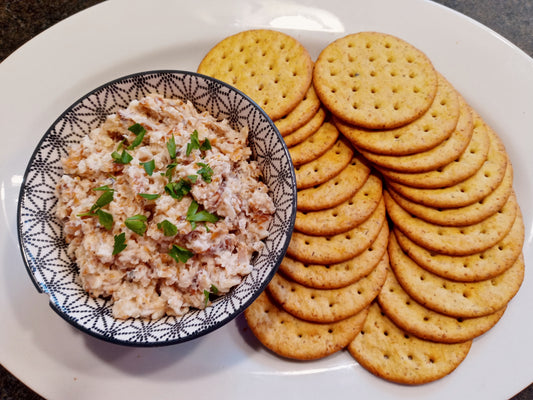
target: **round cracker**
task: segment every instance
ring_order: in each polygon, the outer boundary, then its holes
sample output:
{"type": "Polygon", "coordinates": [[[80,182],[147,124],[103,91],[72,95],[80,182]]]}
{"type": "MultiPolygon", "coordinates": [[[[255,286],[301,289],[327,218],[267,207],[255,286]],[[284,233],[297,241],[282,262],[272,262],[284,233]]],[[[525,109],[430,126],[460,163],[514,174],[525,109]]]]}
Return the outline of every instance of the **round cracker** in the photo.
{"type": "Polygon", "coordinates": [[[472,109],[473,119],[473,129],[472,136],[465,150],[457,159],[450,163],[435,170],[421,173],[406,173],[380,168],[379,169],[386,179],[394,181],[407,186],[418,188],[435,189],[452,186],[467,179],[476,173],[487,159],[490,146],[490,138],[487,131],[487,127],[476,112],[472,109]]]}
{"type": "Polygon", "coordinates": [[[328,122],[324,122],[318,129],[318,130],[302,142],[294,146],[289,148],[289,153],[294,166],[302,165],[318,158],[329,150],[336,142],[339,136],[339,132],[334,125],[328,122]]]}
{"type": "Polygon", "coordinates": [[[307,212],[297,211],[294,228],[299,231],[311,235],[333,235],[348,231],[361,223],[365,220],[373,213],[380,201],[382,196],[382,182],[380,178],[371,174],[362,187],[348,200],[335,207],[324,210],[307,212]]]}
{"type": "Polygon", "coordinates": [[[339,321],[352,316],[369,306],[379,293],[386,279],[388,264],[388,257],[386,253],[376,267],[366,276],[354,283],[345,287],[336,289],[323,289],[309,288],[287,279],[280,274],[276,274],[268,285],[268,289],[274,300],[286,311],[298,318],[314,322],[327,323],[339,321]]]}
{"type": "Polygon", "coordinates": [[[387,316],[401,329],[422,339],[445,343],[458,343],[473,339],[483,334],[493,327],[500,319],[505,311],[506,307],[486,316],[474,318],[454,318],[431,310],[419,304],[405,292],[397,280],[393,272],[389,270],[386,281],[378,297],[379,304],[387,316]]]}
{"type": "Polygon", "coordinates": [[[239,32],[220,41],[207,53],[199,65],[197,72],[216,78],[236,87],[252,98],[273,120],[281,118],[293,110],[302,100],[310,87],[312,76],[313,63],[309,54],[305,47],[294,38],[286,34],[276,31],[264,29],[257,29],[239,32]]]}
{"type": "Polygon", "coordinates": [[[313,73],[313,82],[318,96],[324,105],[337,117],[351,124],[372,129],[387,129],[397,127],[410,122],[422,115],[431,105],[437,90],[437,75],[431,62],[427,56],[410,44],[394,36],[375,32],[361,32],[348,35],[335,41],[324,48],[317,59],[313,73]]]}
{"type": "Polygon", "coordinates": [[[467,206],[455,208],[441,209],[421,205],[403,197],[390,188],[388,189],[388,193],[399,206],[407,212],[427,222],[438,225],[449,226],[465,226],[475,224],[489,217],[502,208],[507,201],[513,190],[513,172],[511,163],[508,163],[505,176],[499,186],[491,193],[476,203],[467,206]]]}
{"type": "Polygon", "coordinates": [[[372,244],[360,254],[349,260],[341,263],[323,265],[302,263],[287,256],[282,260],[279,268],[280,272],[287,276],[294,281],[308,287],[320,289],[337,289],[351,284],[364,277],[374,269],[385,253],[387,249],[389,231],[388,224],[383,224],[380,232],[372,244]]]}
{"type": "Polygon", "coordinates": [[[443,254],[460,256],[473,254],[481,252],[491,247],[500,241],[510,230],[517,215],[518,207],[514,193],[510,196],[508,200],[500,210],[482,221],[471,225],[458,227],[437,225],[429,223],[411,215],[400,207],[392,198],[389,193],[385,191],[384,198],[388,214],[395,226],[413,241],[426,249],[443,254]]]}
{"type": "Polygon", "coordinates": [[[454,317],[465,318],[480,317],[494,313],[506,306],[519,290],[524,278],[524,258],[521,254],[510,269],[491,279],[474,282],[458,282],[443,278],[422,268],[404,253],[398,243],[393,232],[389,240],[389,251],[390,263],[396,277],[403,288],[411,297],[424,306],[437,312],[454,317]]]}
{"type": "Polygon", "coordinates": [[[379,233],[386,220],[384,203],[382,199],[374,212],[368,219],[358,226],[347,232],[331,236],[313,236],[294,231],[287,250],[289,256],[305,263],[320,264],[327,264],[340,263],[348,260],[360,254],[372,244],[379,233]]]}
{"type": "Polygon", "coordinates": [[[310,121],[320,108],[321,104],[312,84],[311,84],[306,94],[300,103],[287,115],[279,119],[274,121],[274,123],[283,137],[295,131],[310,121]]]}
{"type": "Polygon", "coordinates": [[[284,136],[285,144],[289,147],[291,147],[301,143],[315,133],[322,125],[326,117],[326,111],[322,108],[320,108],[311,119],[304,125],[298,129],[284,136]]]}
{"type": "Polygon", "coordinates": [[[430,251],[416,244],[398,230],[394,230],[396,238],[403,251],[421,267],[435,274],[451,280],[466,282],[472,282],[494,278],[504,272],[512,266],[522,251],[525,235],[525,226],[519,208],[514,223],[508,234],[499,242],[490,248],[480,253],[466,256],[450,256],[430,251]]]}
{"type": "Polygon", "coordinates": [[[370,175],[371,171],[359,155],[355,155],[346,167],[336,175],[329,180],[317,186],[298,191],[297,194],[297,209],[303,211],[314,211],[326,209],[334,207],[344,202],[354,195],[364,184],[370,175]]]}
{"type": "Polygon", "coordinates": [[[378,304],[374,302],[370,309],[362,330],[348,346],[349,353],[366,369],[377,376],[393,382],[412,385],[423,384],[437,380],[449,374],[457,368],[467,355],[473,341],[468,341],[454,344],[440,343],[424,340],[409,334],[398,327],[382,312],[378,304]]]}
{"type": "Polygon", "coordinates": [[[360,330],[368,312],[368,308],[351,317],[334,323],[322,324],[305,321],[297,318],[280,308],[271,298],[266,290],[243,312],[249,327],[258,340],[266,347],[278,355],[289,358],[301,360],[309,360],[322,358],[332,354],[344,348],[350,343],[360,330]]]}
{"type": "Polygon", "coordinates": [[[339,138],[333,147],[320,157],[315,160],[309,162],[295,167],[296,185],[299,190],[304,189],[321,184],[331,179],[342,171],[351,161],[354,153],[351,147],[344,138],[339,138]]]}
{"type": "Polygon", "coordinates": [[[417,173],[434,170],[444,166],[457,159],[464,151],[471,139],[473,132],[473,120],[469,107],[460,96],[460,115],[455,129],[451,135],[441,143],[432,149],[421,152],[408,155],[399,156],[376,154],[361,149],[359,150],[362,155],[376,166],[402,172],[417,173]]]}
{"type": "Polygon", "coordinates": [[[387,182],[394,190],[403,196],[415,202],[428,206],[439,208],[449,208],[466,206],[477,202],[493,191],[501,182],[505,174],[508,161],[508,157],[503,144],[494,132],[489,129],[490,146],[487,158],[481,167],[474,175],[452,186],[434,189],[425,189],[409,187],[392,181],[387,182]]]}

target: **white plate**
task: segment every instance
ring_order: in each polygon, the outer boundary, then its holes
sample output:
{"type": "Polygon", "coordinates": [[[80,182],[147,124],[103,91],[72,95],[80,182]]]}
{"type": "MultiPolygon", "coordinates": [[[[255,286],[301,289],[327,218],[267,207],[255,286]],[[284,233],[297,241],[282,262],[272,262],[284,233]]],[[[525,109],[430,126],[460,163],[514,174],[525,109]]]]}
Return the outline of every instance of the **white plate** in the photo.
{"type": "Polygon", "coordinates": [[[448,399],[453,398],[507,399],[532,382],[533,326],[530,309],[533,302],[533,275],[528,268],[533,256],[532,211],[529,205],[533,203],[533,159],[530,154],[533,143],[533,60],[520,50],[487,28],[451,10],[425,0],[364,0],[236,1],[204,0],[199,2],[112,0],[91,8],[60,23],[33,39],[0,64],[1,109],[0,184],[1,214],[0,247],[0,362],[29,386],[45,397],[57,399],[87,399],[116,397],[127,392],[130,399],[195,397],[200,398],[222,397],[263,399],[278,397],[319,398],[336,394],[364,398],[448,399]],[[17,246],[16,215],[17,198],[24,169],[34,148],[45,131],[64,109],[83,94],[102,83],[122,75],[143,70],[172,68],[195,70],[204,53],[225,35],[253,27],[265,27],[283,30],[301,40],[314,57],[331,41],[348,33],[364,30],[382,31],[402,37],[427,53],[439,71],[444,74],[503,139],[515,167],[515,186],[526,224],[526,276],[522,287],[498,325],[485,335],[476,339],[466,360],[449,376],[434,383],[414,388],[389,383],[375,377],[362,368],[344,351],[320,361],[294,362],[283,360],[264,350],[250,334],[242,318],[238,318],[218,331],[194,341],[165,348],[132,349],[107,343],[78,332],[51,310],[44,295],[38,294],[26,272],[17,246]]]}

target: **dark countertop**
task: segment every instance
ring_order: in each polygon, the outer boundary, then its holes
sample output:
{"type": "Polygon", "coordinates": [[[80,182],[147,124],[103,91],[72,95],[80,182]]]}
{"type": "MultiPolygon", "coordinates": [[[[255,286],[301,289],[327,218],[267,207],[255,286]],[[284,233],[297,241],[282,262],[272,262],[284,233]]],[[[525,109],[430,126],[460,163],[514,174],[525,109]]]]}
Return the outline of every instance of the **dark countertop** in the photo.
{"type": "MultiPolygon", "coordinates": [[[[52,25],[86,8],[101,2],[101,0],[48,0],[44,2],[39,0],[2,0],[0,11],[0,24],[2,28],[0,39],[0,62],[31,38],[52,25]]],[[[533,57],[533,0],[438,0],[437,2],[456,10],[476,20],[497,32],[533,57]]],[[[37,400],[41,398],[20,382],[0,365],[0,400],[37,400]]],[[[533,384],[514,397],[513,400],[528,400],[533,399],[533,384]]]]}

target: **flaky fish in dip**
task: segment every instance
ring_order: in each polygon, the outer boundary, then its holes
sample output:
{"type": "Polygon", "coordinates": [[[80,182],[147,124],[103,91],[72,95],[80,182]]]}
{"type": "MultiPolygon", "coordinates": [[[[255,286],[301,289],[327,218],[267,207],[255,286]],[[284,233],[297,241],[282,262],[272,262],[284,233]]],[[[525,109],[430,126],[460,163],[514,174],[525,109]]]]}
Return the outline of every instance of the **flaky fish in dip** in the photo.
{"type": "Polygon", "coordinates": [[[251,151],[247,144],[248,129],[236,131],[225,121],[218,121],[206,112],[199,113],[192,104],[164,98],[156,94],[131,102],[128,107],[108,117],[101,127],[93,131],[70,149],[63,162],[64,174],[56,187],[58,199],[56,214],[63,223],[69,254],[78,264],[83,288],[94,297],[111,298],[113,315],[117,318],[159,318],[165,315],[182,315],[192,308],[205,308],[212,294],[222,295],[238,284],[251,271],[253,254],[261,249],[275,208],[257,164],[250,159],[251,151]]]}

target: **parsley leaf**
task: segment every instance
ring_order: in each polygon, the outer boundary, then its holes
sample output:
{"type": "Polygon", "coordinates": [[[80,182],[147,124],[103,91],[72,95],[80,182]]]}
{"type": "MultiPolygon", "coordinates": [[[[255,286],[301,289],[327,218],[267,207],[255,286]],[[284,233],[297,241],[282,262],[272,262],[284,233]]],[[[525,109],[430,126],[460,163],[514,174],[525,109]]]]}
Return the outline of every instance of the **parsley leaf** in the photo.
{"type": "Polygon", "coordinates": [[[113,222],[113,218],[112,214],[109,213],[100,209],[96,210],[96,214],[98,217],[99,223],[107,230],[111,230],[112,228],[113,222]]]}
{"type": "Polygon", "coordinates": [[[109,230],[112,228],[113,222],[113,216],[107,212],[103,211],[101,208],[109,204],[113,200],[114,196],[114,190],[110,188],[106,185],[92,189],[98,191],[103,191],[103,192],[90,209],[88,213],[79,214],[78,217],[93,216],[97,216],[100,224],[106,229],[109,230]]]}
{"type": "Polygon", "coordinates": [[[166,144],[167,148],[168,151],[171,159],[175,159],[176,157],[176,146],[174,134],[172,134],[172,136],[166,144]]]}
{"type": "Polygon", "coordinates": [[[111,155],[111,156],[115,163],[120,164],[128,164],[134,158],[124,149],[122,149],[122,142],[117,149],[117,151],[114,151],[111,155]],[[121,154],[119,151],[122,150],[121,154]]]}
{"type": "Polygon", "coordinates": [[[129,217],[125,220],[125,225],[131,230],[141,236],[143,236],[147,229],[147,227],[145,223],[147,221],[147,217],[143,215],[139,214],[129,217]]]}
{"type": "Polygon", "coordinates": [[[185,248],[183,248],[174,244],[173,243],[172,247],[168,253],[171,257],[175,259],[177,263],[181,262],[184,263],[192,257],[195,256],[193,252],[185,248]]]}
{"type": "Polygon", "coordinates": [[[153,194],[143,193],[139,193],[139,196],[145,199],[150,200],[154,200],[160,197],[162,195],[158,194],[153,194]]]}
{"type": "Polygon", "coordinates": [[[203,167],[196,172],[203,178],[203,179],[206,183],[210,183],[212,180],[213,171],[209,165],[204,163],[197,163],[197,166],[203,167]]]}
{"type": "Polygon", "coordinates": [[[94,213],[99,209],[105,206],[110,203],[113,200],[114,196],[114,190],[112,189],[103,189],[103,187],[102,187],[94,189],[95,190],[104,190],[104,192],[97,200],[93,206],[92,206],[90,211],[94,213]]]}
{"type": "Polygon", "coordinates": [[[144,137],[146,132],[145,128],[141,125],[137,123],[128,128],[129,131],[133,132],[136,136],[135,140],[128,146],[128,150],[132,150],[136,147],[140,145],[144,137]]]}
{"type": "Polygon", "coordinates": [[[200,148],[201,151],[205,151],[213,149],[208,138],[207,137],[201,145],[200,148]]]}
{"type": "Polygon", "coordinates": [[[194,149],[200,149],[200,144],[197,130],[194,130],[192,134],[191,135],[190,143],[187,144],[186,153],[187,156],[189,156],[194,149]]]}
{"type": "Polygon", "coordinates": [[[165,192],[171,196],[171,197],[180,201],[186,195],[191,191],[191,185],[186,179],[182,179],[178,182],[169,182],[165,187],[165,192]]]}
{"type": "Polygon", "coordinates": [[[127,246],[125,243],[125,233],[123,232],[118,235],[114,235],[114,246],[113,250],[112,255],[116,255],[125,249],[127,246]]]}
{"type": "Polygon", "coordinates": [[[151,177],[155,169],[155,162],[153,159],[147,162],[141,163],[140,163],[143,167],[146,173],[151,177]]]}
{"type": "Polygon", "coordinates": [[[214,285],[212,284],[209,291],[205,289],[204,290],[204,306],[207,306],[210,300],[210,295],[218,295],[218,288],[214,285]]]}
{"type": "Polygon", "coordinates": [[[174,169],[176,168],[177,164],[178,163],[174,163],[167,165],[167,169],[165,173],[165,178],[166,176],[169,180],[170,182],[172,179],[172,174],[174,169]]]}
{"type": "Polygon", "coordinates": [[[210,222],[215,223],[220,219],[217,215],[210,213],[206,210],[198,211],[199,205],[194,199],[190,205],[187,212],[186,219],[187,221],[191,222],[192,229],[196,229],[196,222],[210,222]]]}
{"type": "Polygon", "coordinates": [[[163,231],[164,235],[168,237],[176,235],[178,230],[176,226],[167,220],[166,219],[161,222],[157,224],[158,229],[164,230],[163,231]]]}

